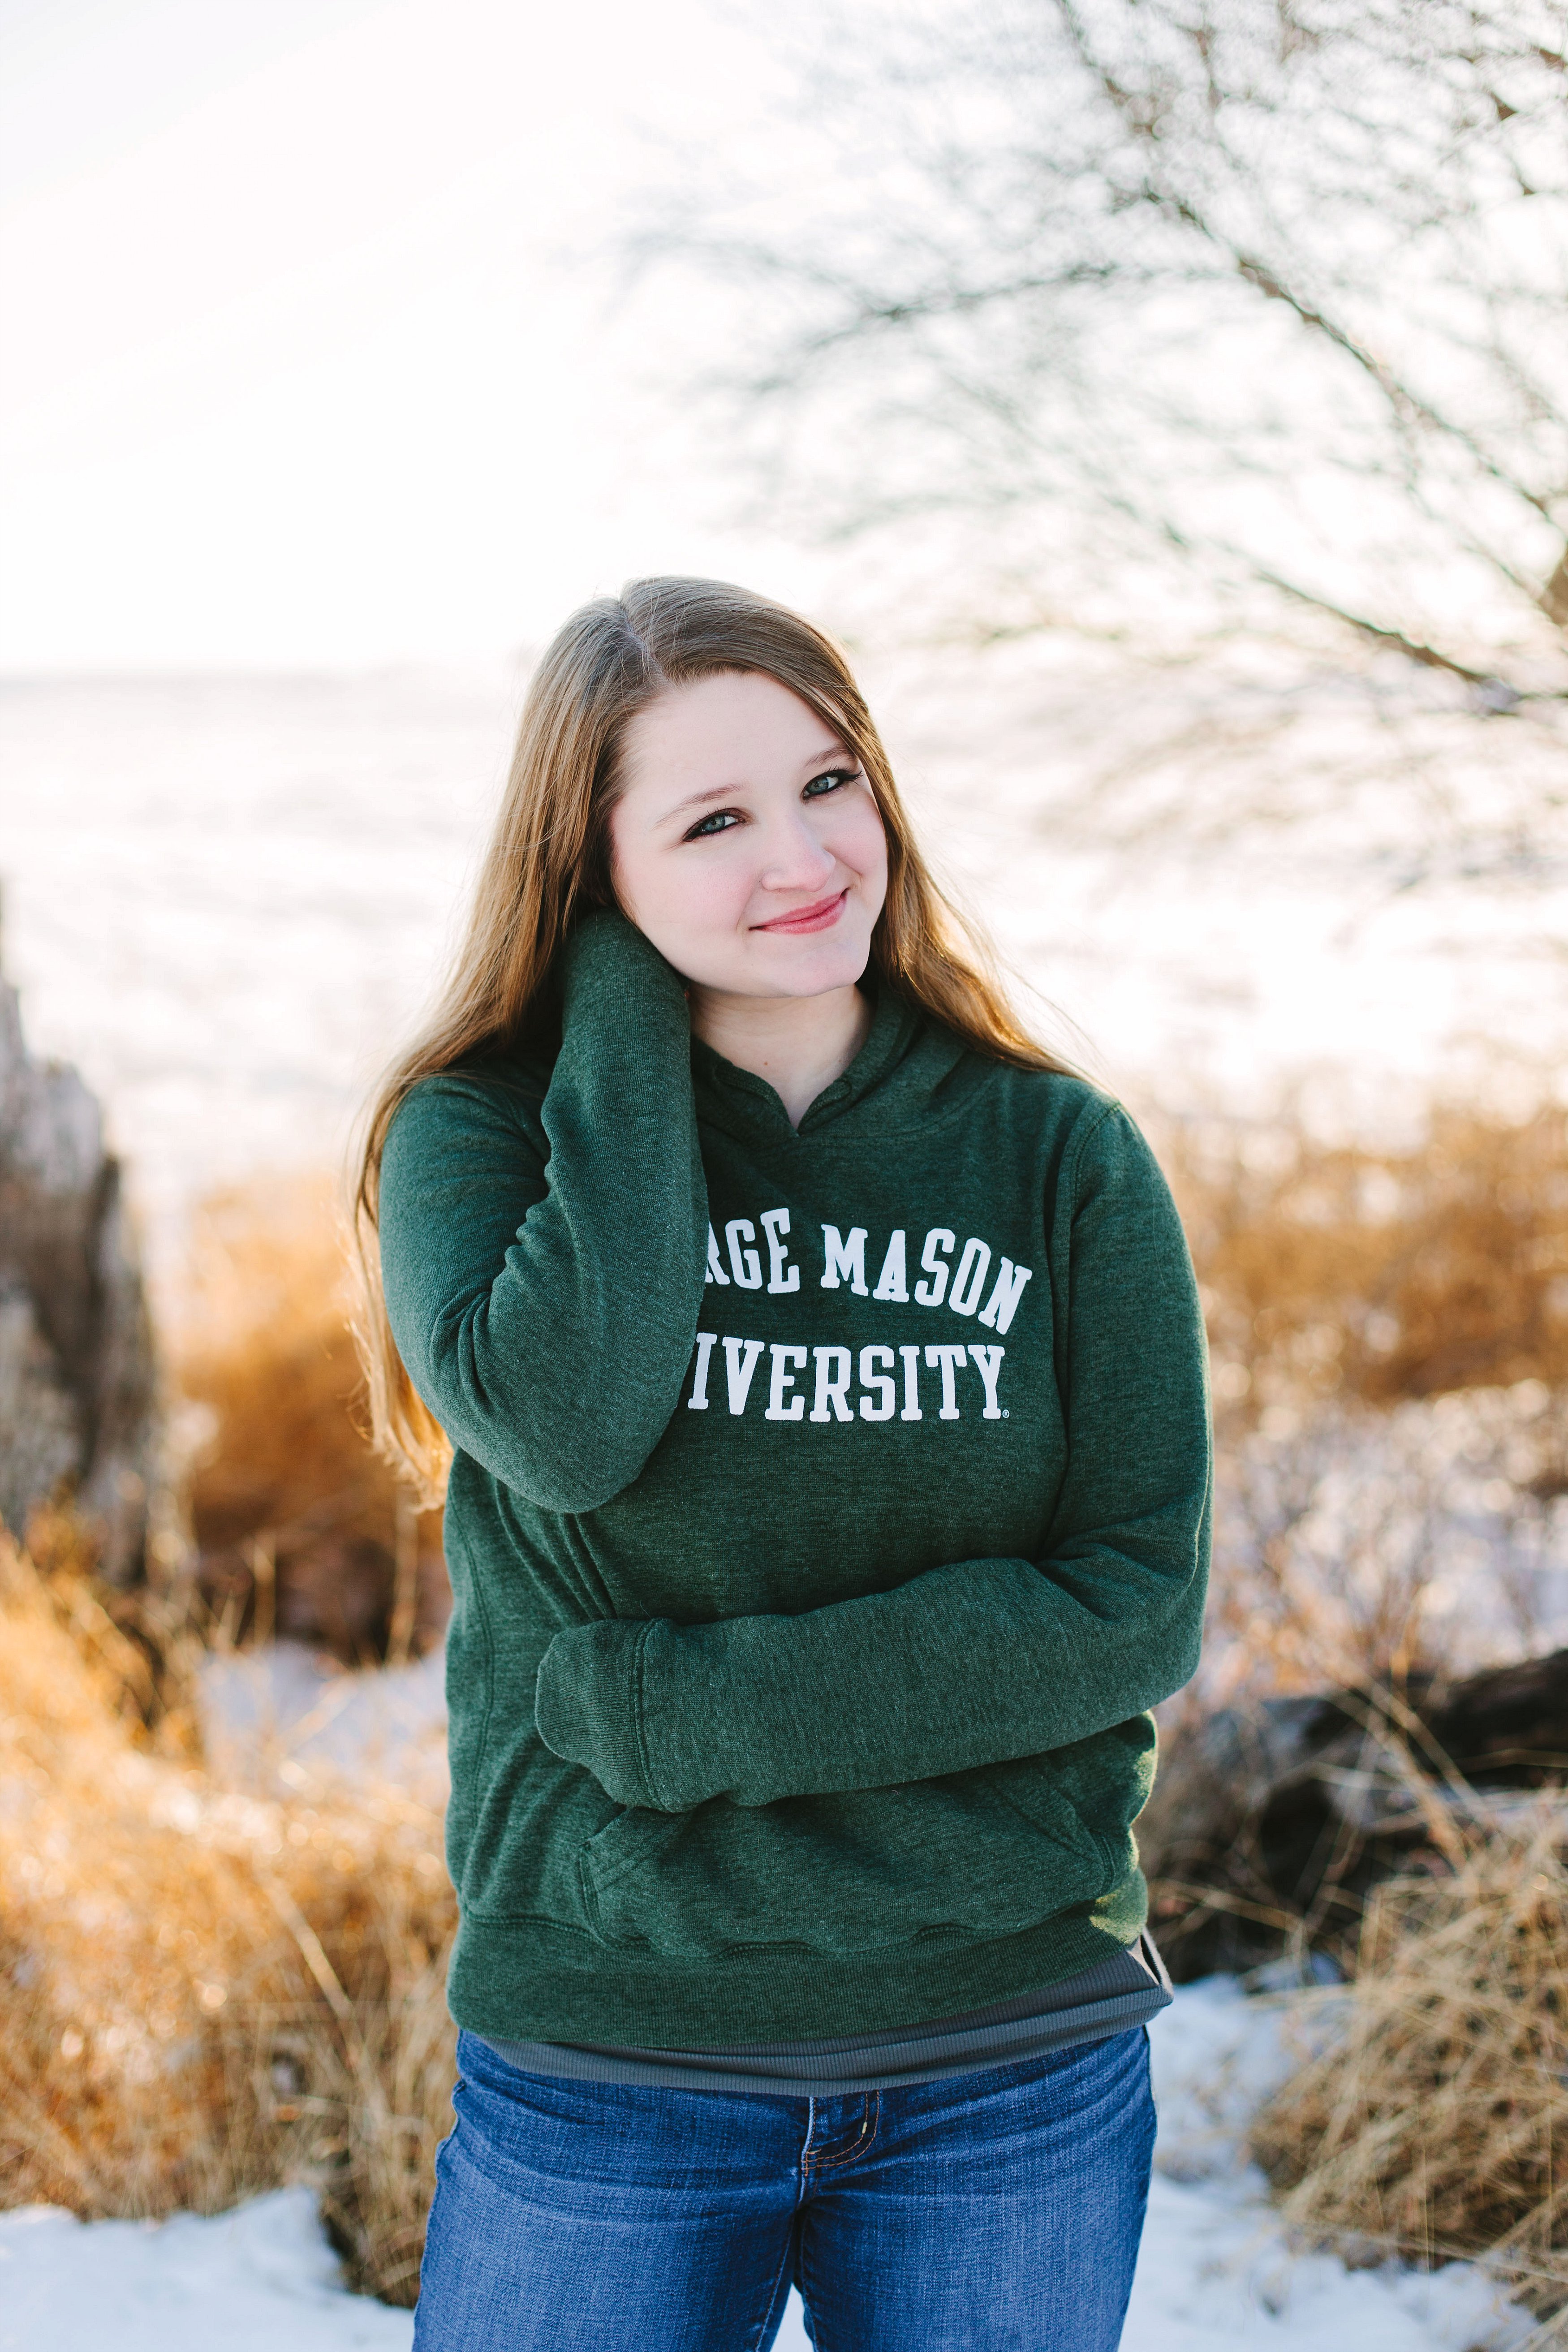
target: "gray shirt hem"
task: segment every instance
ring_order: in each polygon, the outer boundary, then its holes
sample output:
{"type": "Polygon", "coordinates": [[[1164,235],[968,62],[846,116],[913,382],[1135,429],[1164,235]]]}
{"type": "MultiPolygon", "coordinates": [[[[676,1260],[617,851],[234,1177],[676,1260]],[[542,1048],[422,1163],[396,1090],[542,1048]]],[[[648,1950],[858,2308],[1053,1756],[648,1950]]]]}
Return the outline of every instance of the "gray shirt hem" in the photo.
{"type": "Polygon", "coordinates": [[[479,2037],[501,2060],[521,2071],[588,2082],[798,2097],[852,2095],[859,2092],[901,2087],[1026,2060],[1049,2051],[1133,2030],[1168,2006],[1173,1997],[1169,1976],[1152,1940],[1144,1933],[1133,1945],[1057,1984],[965,2015],[856,2036],[709,2049],[658,2051],[605,2045],[567,2045],[479,2037]]]}

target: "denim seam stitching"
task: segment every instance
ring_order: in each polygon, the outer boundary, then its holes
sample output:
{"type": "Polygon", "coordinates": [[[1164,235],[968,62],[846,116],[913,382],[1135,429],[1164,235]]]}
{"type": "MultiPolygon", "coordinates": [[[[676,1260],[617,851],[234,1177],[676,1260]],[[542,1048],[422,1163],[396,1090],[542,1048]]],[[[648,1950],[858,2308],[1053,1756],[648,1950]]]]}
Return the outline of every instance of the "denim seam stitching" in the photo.
{"type": "Polygon", "coordinates": [[[832,2348],[820,2332],[820,2319],[813,2302],[814,2283],[812,2279],[810,2257],[803,2231],[797,2281],[805,2307],[810,2315],[813,2342],[816,2352],[832,2352],[832,2348]]]}
{"type": "Polygon", "coordinates": [[[807,2151],[805,2159],[806,2166],[820,2173],[855,2161],[867,2152],[877,2138],[879,2128],[881,2094],[879,2090],[865,2095],[869,2105],[869,2115],[863,2114],[860,2136],[848,2149],[838,2154],[818,2158],[807,2151]]]}
{"type": "Polygon", "coordinates": [[[755,2352],[776,2305],[781,2284],[789,2263],[793,2241],[793,2228],[785,2236],[783,2251],[771,2284],[766,2304],[750,2338],[747,2352],[755,2352]]]}

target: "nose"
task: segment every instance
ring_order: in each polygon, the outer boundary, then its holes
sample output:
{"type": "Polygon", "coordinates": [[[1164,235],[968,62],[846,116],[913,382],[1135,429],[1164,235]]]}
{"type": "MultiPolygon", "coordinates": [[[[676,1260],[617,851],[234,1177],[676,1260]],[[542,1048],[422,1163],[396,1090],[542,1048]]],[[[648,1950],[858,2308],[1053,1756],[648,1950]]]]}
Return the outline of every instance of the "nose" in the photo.
{"type": "Polygon", "coordinates": [[[770,831],[766,859],[760,876],[761,886],[767,890],[793,891],[820,888],[832,877],[838,862],[833,852],[818,838],[802,813],[794,810],[770,831]]]}

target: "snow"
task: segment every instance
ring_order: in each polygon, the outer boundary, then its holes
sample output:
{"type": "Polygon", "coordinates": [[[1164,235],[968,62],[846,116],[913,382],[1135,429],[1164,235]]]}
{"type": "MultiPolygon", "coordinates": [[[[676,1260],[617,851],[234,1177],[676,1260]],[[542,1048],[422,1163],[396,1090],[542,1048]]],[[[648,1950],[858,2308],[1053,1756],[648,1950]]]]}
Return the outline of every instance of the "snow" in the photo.
{"type": "MultiPolygon", "coordinates": [[[[1549,707],[1426,742],[1410,771],[1378,698],[1328,676],[1300,691],[1208,667],[1153,667],[1066,634],[993,654],[885,656],[870,682],[924,837],[1027,983],[1062,1008],[1061,1043],[1140,1109],[1266,1111],[1284,1101],[1369,1133],[1418,1117],[1431,1093],[1488,1099],[1516,1079],[1529,1097],[1568,1052],[1568,996],[1557,986],[1568,887],[1521,887],[1519,842],[1545,834],[1559,737],[1549,707]],[[1464,850],[1421,887],[1419,838],[1447,826],[1464,850]],[[1331,782],[1342,754],[1382,781],[1369,806],[1331,782]],[[1221,804],[1269,817],[1216,830],[1206,814],[1221,804]],[[1318,810],[1305,834],[1274,820],[1303,799],[1318,810]],[[1161,811],[1188,810],[1166,847],[1161,811]]],[[[102,1101],[149,1236],[153,1272],[177,1299],[191,1200],[284,1169],[337,1168],[371,1079],[408,1034],[450,948],[510,747],[516,676],[409,670],[353,677],[9,681],[0,690],[0,811],[6,955],[34,1052],[73,1060],[102,1101]]]]}
{"type": "Polygon", "coordinates": [[[1372,2271],[1351,2271],[1331,2256],[1291,2255],[1277,2230],[1249,2199],[1230,2200],[1155,2177],[1124,2343],[1142,2352],[1492,2352],[1524,2345],[1532,2325],[1521,2312],[1509,2312],[1493,2287],[1468,2264],[1452,2264],[1434,2273],[1415,2273],[1392,2263],[1372,2271]]]}
{"type": "Polygon", "coordinates": [[[85,2224],[53,2208],[26,2208],[0,2217],[0,2352],[98,2352],[108,2344],[127,2352],[275,2352],[286,2342],[289,2352],[405,2352],[412,2337],[412,2316],[346,2291],[309,2189],[281,2189],[216,2219],[180,2215],[162,2223],[111,2221],[85,2224]]]}
{"type": "MultiPolygon", "coordinates": [[[[1179,1990],[1173,2006],[1150,2029],[1161,2119],[1154,2183],[1124,2344],[1137,2352],[1521,2352],[1532,2324],[1470,2264],[1423,2273],[1393,2263],[1351,2271],[1334,2258],[1291,2251],[1239,2142],[1248,2115],[1289,2070],[1280,2033],[1285,2000],[1247,1997],[1231,1979],[1216,1978],[1179,1990]]],[[[285,2341],[292,2352],[407,2352],[412,2316],[346,2293],[308,2189],[279,2190],[217,2219],[180,2216],[160,2224],[107,2221],[88,2224],[45,2207],[0,2215],[0,2352],[269,2352],[285,2341]]],[[[776,2352],[807,2352],[798,2298],[792,2296],[776,2352]]]]}
{"type": "Polygon", "coordinates": [[[1249,1998],[1232,1978],[1215,1977],[1177,1990],[1174,2004],[1150,2026],[1153,2078],[1160,2119],[1153,2184],[1124,2342],[1140,2352],[1513,2352],[1530,2337],[1533,2323],[1472,2265],[1457,2263],[1426,2273],[1393,2262],[1353,2271],[1333,2257],[1293,2251],[1269,2205],[1263,2176],[1246,2158],[1241,2137],[1251,2114],[1291,2070],[1280,2031],[1289,2000],[1249,1998]]]}
{"type": "Polygon", "coordinates": [[[387,1778],[405,1789],[443,1802],[447,1769],[445,1662],[440,1647],[409,1664],[359,1672],[295,1642],[280,1641],[256,1650],[207,1653],[197,1666],[197,1700],[205,1754],[217,1777],[245,1789],[299,1788],[303,1780],[387,1778]]]}

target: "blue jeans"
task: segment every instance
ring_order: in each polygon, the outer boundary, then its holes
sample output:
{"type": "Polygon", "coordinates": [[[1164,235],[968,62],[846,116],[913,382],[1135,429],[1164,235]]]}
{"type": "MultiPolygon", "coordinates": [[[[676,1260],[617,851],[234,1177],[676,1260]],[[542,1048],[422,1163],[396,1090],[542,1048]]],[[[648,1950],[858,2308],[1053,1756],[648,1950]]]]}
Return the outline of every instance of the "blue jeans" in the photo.
{"type": "Polygon", "coordinates": [[[456,2128],[439,2150],[414,2352],[764,2352],[773,2340],[792,2281],[800,2288],[813,2345],[831,2352],[1116,2352],[1127,2305],[1148,2191],[1154,2130],[1146,2032],[1142,2030],[924,2085],[826,2099],[609,2085],[519,2072],[468,2033],[459,2038],[456,2128]]]}

